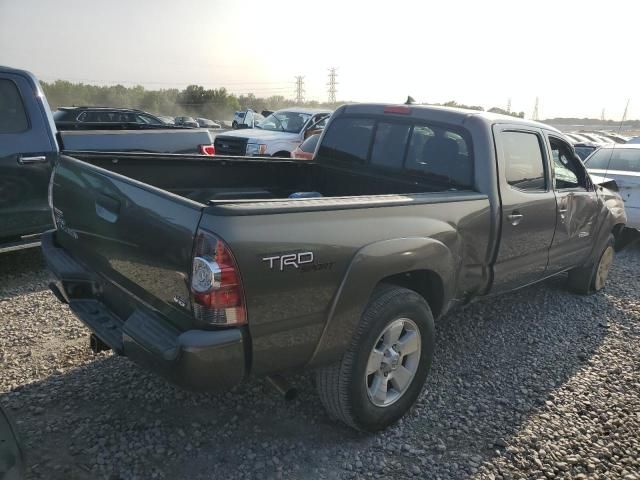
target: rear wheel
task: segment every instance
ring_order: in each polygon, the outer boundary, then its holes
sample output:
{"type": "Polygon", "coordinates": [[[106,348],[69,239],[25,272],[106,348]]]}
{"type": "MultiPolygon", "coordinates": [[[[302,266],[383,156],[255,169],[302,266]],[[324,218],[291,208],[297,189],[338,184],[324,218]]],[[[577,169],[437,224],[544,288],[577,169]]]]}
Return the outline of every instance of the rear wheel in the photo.
{"type": "Polygon", "coordinates": [[[595,260],[584,266],[569,271],[568,285],[570,290],[576,293],[583,294],[591,294],[602,290],[606,284],[613,261],[615,253],[615,239],[613,235],[610,235],[604,248],[595,260]]]}
{"type": "Polygon", "coordinates": [[[279,158],[291,158],[291,153],[286,151],[281,151],[272,155],[272,157],[279,158]]]}
{"type": "Polygon", "coordinates": [[[233,129],[237,129],[238,127],[238,123],[234,120],[232,123],[232,127],[233,129]]]}
{"type": "Polygon", "coordinates": [[[371,432],[383,429],[394,423],[410,409],[420,394],[432,361],[434,345],[434,321],[429,307],[423,297],[411,290],[393,286],[385,286],[376,290],[363,314],[350,346],[339,362],[317,370],[316,380],[321,400],[330,415],[356,429],[371,432]]]}

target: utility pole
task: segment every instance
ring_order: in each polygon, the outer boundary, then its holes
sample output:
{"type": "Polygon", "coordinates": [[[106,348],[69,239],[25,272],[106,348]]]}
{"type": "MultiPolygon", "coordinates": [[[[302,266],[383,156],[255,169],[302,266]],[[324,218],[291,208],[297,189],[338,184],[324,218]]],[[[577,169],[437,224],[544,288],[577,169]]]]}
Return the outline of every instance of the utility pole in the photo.
{"type": "Polygon", "coordinates": [[[511,108],[512,102],[511,98],[508,99],[507,108],[507,113],[511,114],[511,108]]]}
{"type": "Polygon", "coordinates": [[[601,121],[605,122],[605,109],[603,108],[601,112],[601,121]]]}
{"type": "Polygon", "coordinates": [[[295,76],[296,81],[295,96],[296,103],[303,103],[304,101],[304,92],[305,94],[304,85],[304,76],[295,76]]]}
{"type": "Polygon", "coordinates": [[[537,97],[536,96],[534,110],[533,112],[532,119],[535,121],[539,120],[539,98],[537,97]]]}
{"type": "Polygon", "coordinates": [[[336,80],[337,74],[337,68],[329,68],[329,82],[327,83],[328,87],[328,103],[333,104],[337,103],[336,96],[337,90],[336,86],[337,84],[336,80]]]}

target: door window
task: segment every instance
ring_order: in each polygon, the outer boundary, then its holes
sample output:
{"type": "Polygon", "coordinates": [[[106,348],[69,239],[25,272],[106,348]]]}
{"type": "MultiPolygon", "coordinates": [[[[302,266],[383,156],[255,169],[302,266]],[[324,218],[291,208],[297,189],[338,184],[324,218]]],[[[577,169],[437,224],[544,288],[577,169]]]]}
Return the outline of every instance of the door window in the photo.
{"type": "Polygon", "coordinates": [[[26,112],[16,85],[13,81],[6,79],[0,79],[0,134],[6,134],[23,132],[28,129],[28,122],[26,112]]]}
{"type": "Polygon", "coordinates": [[[554,168],[554,189],[581,188],[587,189],[586,174],[581,162],[576,159],[572,149],[566,142],[554,137],[549,137],[554,168]]]}
{"type": "Polygon", "coordinates": [[[502,132],[503,153],[505,164],[506,178],[509,185],[519,190],[526,191],[547,191],[544,164],[539,135],[532,132],[510,131],[502,132]]]}

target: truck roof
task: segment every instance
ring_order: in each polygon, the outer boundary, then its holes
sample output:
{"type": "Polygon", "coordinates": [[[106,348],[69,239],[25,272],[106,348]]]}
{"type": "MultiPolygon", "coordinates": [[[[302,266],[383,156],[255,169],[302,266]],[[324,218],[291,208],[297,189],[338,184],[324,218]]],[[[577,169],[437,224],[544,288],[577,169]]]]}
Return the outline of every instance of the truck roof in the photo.
{"type": "Polygon", "coordinates": [[[543,123],[511,116],[488,112],[461,108],[440,106],[426,105],[387,104],[379,103],[364,103],[362,104],[350,104],[340,107],[336,112],[341,111],[352,114],[376,114],[395,113],[399,115],[408,115],[414,118],[419,118],[427,120],[431,120],[438,119],[443,120],[443,113],[448,122],[462,125],[469,117],[474,117],[482,120],[489,124],[498,124],[503,123],[518,124],[551,130],[562,133],[554,127],[543,123]],[[388,112],[391,107],[396,112],[388,112]]]}

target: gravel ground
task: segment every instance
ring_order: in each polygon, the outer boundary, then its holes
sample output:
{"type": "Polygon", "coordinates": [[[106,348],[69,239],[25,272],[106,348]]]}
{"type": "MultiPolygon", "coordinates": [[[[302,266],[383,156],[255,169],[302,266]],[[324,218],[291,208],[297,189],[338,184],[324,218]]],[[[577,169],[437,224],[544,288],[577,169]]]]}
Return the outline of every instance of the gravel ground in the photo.
{"type": "Polygon", "coordinates": [[[123,359],[104,352],[94,357],[88,349],[87,330],[46,289],[48,278],[38,251],[17,252],[0,257],[0,402],[14,418],[26,447],[29,479],[131,479],[292,478],[487,479],[602,478],[640,480],[640,247],[634,246],[617,257],[607,290],[590,298],[568,294],[561,277],[512,294],[478,302],[439,321],[436,358],[426,389],[412,414],[383,434],[363,436],[331,421],[322,408],[309,376],[294,378],[300,392],[298,399],[286,403],[263,381],[255,380],[223,395],[192,394],[179,390],[123,359]]]}

